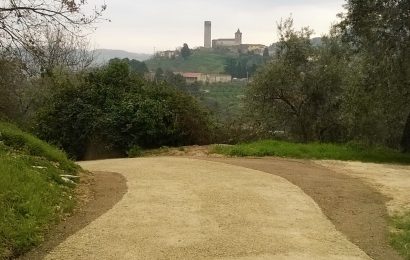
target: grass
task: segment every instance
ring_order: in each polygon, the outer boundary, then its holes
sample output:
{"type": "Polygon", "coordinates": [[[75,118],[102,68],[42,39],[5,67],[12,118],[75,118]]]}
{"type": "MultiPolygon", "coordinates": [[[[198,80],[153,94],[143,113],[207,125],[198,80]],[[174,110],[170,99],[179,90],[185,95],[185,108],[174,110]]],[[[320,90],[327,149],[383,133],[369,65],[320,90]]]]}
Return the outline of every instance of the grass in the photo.
{"type": "Polygon", "coordinates": [[[194,51],[191,56],[186,59],[179,57],[174,59],[160,58],[156,57],[145,62],[149,69],[153,71],[160,67],[165,71],[168,70],[180,72],[197,72],[215,74],[224,73],[224,69],[226,61],[226,59],[232,56],[232,54],[226,53],[221,53],[215,52],[208,50],[202,50],[200,51],[194,51]]]}
{"type": "Polygon", "coordinates": [[[60,169],[70,172],[76,172],[78,168],[73,162],[69,160],[67,156],[63,151],[59,150],[52,146],[40,140],[32,135],[28,133],[24,132],[14,125],[10,124],[11,123],[0,122],[0,141],[6,146],[19,152],[33,156],[40,156],[45,158],[50,161],[54,162],[59,165],[60,169]]]}
{"type": "Polygon", "coordinates": [[[390,240],[392,245],[406,260],[410,260],[410,210],[409,212],[392,217],[392,222],[391,224],[394,230],[391,233],[391,240],[390,240]]]}
{"type": "Polygon", "coordinates": [[[385,148],[371,148],[365,147],[355,144],[330,144],[316,143],[304,144],[270,140],[265,140],[246,144],[240,144],[232,146],[220,145],[216,145],[213,147],[211,152],[231,156],[239,156],[243,157],[248,156],[258,156],[256,157],[271,156],[286,157],[304,159],[328,159],[350,161],[357,161],[383,163],[391,163],[410,164],[410,154],[403,154],[397,151],[385,148]]]}
{"type": "Polygon", "coordinates": [[[12,124],[0,122],[0,259],[12,258],[20,255],[42,242],[44,233],[54,223],[73,209],[75,202],[73,198],[73,184],[64,182],[60,176],[64,174],[75,174],[79,169],[63,152],[43,142],[31,135],[22,131],[12,124]]]}

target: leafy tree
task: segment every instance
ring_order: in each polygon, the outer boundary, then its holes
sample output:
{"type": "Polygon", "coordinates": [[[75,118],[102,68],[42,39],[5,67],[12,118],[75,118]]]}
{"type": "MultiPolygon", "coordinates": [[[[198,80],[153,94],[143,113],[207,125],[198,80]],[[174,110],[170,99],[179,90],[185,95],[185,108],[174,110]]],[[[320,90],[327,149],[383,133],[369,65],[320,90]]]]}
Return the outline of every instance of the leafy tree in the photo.
{"type": "Polygon", "coordinates": [[[182,48],[181,51],[181,56],[185,59],[186,59],[191,55],[191,51],[187,43],[184,43],[182,48]]]}

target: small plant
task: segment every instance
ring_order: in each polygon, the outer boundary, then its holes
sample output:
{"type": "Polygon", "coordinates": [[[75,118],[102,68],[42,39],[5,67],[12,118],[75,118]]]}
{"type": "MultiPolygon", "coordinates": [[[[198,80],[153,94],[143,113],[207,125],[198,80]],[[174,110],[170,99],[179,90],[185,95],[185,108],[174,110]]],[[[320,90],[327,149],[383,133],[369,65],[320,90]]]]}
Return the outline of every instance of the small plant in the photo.
{"type": "Polygon", "coordinates": [[[128,157],[132,158],[141,157],[143,154],[143,150],[140,146],[136,145],[135,145],[127,152],[128,156],[128,157]]]}

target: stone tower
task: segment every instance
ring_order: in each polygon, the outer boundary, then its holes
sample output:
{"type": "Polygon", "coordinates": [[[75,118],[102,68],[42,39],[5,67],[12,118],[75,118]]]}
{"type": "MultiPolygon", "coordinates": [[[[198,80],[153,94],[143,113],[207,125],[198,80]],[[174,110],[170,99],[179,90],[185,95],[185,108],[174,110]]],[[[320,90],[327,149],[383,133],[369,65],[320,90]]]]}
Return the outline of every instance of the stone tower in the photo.
{"type": "Polygon", "coordinates": [[[210,48],[212,47],[211,30],[211,21],[205,21],[204,28],[204,47],[206,48],[210,48]]]}
{"type": "Polygon", "coordinates": [[[236,33],[235,34],[235,40],[236,44],[241,45],[242,43],[242,34],[239,29],[238,29],[236,33]]]}

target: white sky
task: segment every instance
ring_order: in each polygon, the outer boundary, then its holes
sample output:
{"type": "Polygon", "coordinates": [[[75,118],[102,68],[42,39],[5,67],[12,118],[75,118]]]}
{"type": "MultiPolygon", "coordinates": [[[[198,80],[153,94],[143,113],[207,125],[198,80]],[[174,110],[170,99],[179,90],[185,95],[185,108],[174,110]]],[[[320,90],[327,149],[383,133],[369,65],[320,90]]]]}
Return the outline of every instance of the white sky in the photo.
{"type": "Polygon", "coordinates": [[[315,31],[315,36],[320,36],[328,31],[332,23],[337,21],[336,14],[343,11],[344,0],[246,0],[174,0],[170,1],[158,0],[105,0],[108,8],[103,16],[112,22],[100,22],[96,31],[91,37],[91,44],[96,48],[118,49],[141,53],[153,53],[154,49],[158,51],[176,48],[186,42],[190,47],[203,46],[204,20],[212,20],[212,38],[233,38],[235,32],[238,28],[243,32],[243,43],[259,43],[268,45],[276,41],[276,24],[281,18],[285,18],[292,14],[296,27],[309,26],[315,31]]]}

